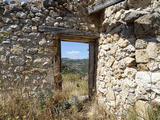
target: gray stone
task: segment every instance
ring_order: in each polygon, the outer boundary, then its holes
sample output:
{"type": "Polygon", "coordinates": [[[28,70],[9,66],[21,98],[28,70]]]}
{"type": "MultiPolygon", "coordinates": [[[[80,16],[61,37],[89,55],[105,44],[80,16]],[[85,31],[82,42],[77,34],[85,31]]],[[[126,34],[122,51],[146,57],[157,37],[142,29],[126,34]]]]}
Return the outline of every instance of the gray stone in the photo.
{"type": "Polygon", "coordinates": [[[129,45],[125,48],[123,49],[126,50],[128,52],[135,52],[135,47],[133,45],[129,45]]]}
{"type": "Polygon", "coordinates": [[[50,17],[49,15],[46,19],[46,25],[53,25],[55,23],[55,19],[50,17]]]}
{"type": "Polygon", "coordinates": [[[135,20],[134,25],[134,32],[136,35],[136,36],[140,37],[144,36],[144,37],[149,35],[151,36],[155,36],[156,33],[157,35],[157,30],[160,28],[158,27],[160,24],[160,15],[156,13],[152,14],[148,14],[138,18],[139,19],[135,20]]]}
{"type": "Polygon", "coordinates": [[[31,6],[31,12],[36,13],[40,12],[39,11],[37,7],[31,6]]]}
{"type": "Polygon", "coordinates": [[[23,12],[17,12],[16,16],[22,19],[25,19],[27,15],[23,12]]]}
{"type": "MultiPolygon", "coordinates": [[[[135,20],[142,15],[142,13],[136,10],[129,10],[128,12],[123,19],[125,22],[134,22],[134,20],[135,20]]],[[[147,13],[146,12],[146,14],[147,14],[147,13]]]]}
{"type": "Polygon", "coordinates": [[[14,30],[19,30],[20,27],[17,25],[11,25],[10,28],[12,28],[14,30]]]}
{"type": "Polygon", "coordinates": [[[123,68],[126,67],[135,66],[135,59],[130,57],[127,57],[121,60],[120,59],[120,63],[119,61],[121,67],[123,68]]]}
{"type": "Polygon", "coordinates": [[[156,98],[152,100],[152,103],[154,103],[158,105],[160,105],[160,96],[157,96],[156,98]]]}
{"type": "Polygon", "coordinates": [[[2,44],[10,44],[10,41],[3,41],[2,44]]]}
{"type": "Polygon", "coordinates": [[[10,64],[14,66],[23,66],[25,64],[25,60],[24,57],[16,56],[10,56],[9,61],[10,64]]]}
{"type": "Polygon", "coordinates": [[[28,33],[32,32],[31,26],[27,26],[27,25],[23,27],[22,30],[24,32],[28,33]]]}
{"type": "Polygon", "coordinates": [[[118,86],[116,85],[117,86],[113,86],[113,91],[119,92],[123,90],[118,86]]]}
{"type": "Polygon", "coordinates": [[[145,72],[137,72],[135,80],[138,85],[138,86],[142,87],[146,90],[149,91],[147,90],[151,90],[158,94],[160,94],[160,89],[159,85],[160,81],[160,73],[159,72],[155,73],[145,72]]]}
{"type": "Polygon", "coordinates": [[[13,54],[21,55],[23,52],[23,47],[17,44],[18,45],[13,45],[13,49],[12,47],[11,51],[13,54]]]}
{"type": "Polygon", "coordinates": [[[2,55],[0,55],[0,62],[3,62],[1,63],[6,62],[7,58],[6,56],[2,55]]]}
{"type": "Polygon", "coordinates": [[[29,48],[27,51],[27,53],[32,54],[36,54],[38,52],[38,48],[29,48]]]}
{"type": "Polygon", "coordinates": [[[32,18],[32,21],[36,23],[36,24],[40,24],[42,21],[41,22],[40,17],[34,17],[36,18],[32,18]]]}
{"type": "Polygon", "coordinates": [[[17,66],[14,71],[15,72],[22,72],[24,69],[24,67],[22,66],[17,66]]]}
{"type": "Polygon", "coordinates": [[[4,52],[4,47],[1,47],[0,45],[0,54],[3,54],[4,52]]]}
{"type": "Polygon", "coordinates": [[[24,38],[20,38],[16,41],[26,43],[27,42],[31,42],[31,39],[24,38]]]}
{"type": "Polygon", "coordinates": [[[39,43],[39,45],[42,45],[46,44],[46,39],[44,37],[39,43]]]}
{"type": "Polygon", "coordinates": [[[19,4],[10,4],[10,10],[13,11],[22,11],[23,10],[21,5],[19,4]]]}

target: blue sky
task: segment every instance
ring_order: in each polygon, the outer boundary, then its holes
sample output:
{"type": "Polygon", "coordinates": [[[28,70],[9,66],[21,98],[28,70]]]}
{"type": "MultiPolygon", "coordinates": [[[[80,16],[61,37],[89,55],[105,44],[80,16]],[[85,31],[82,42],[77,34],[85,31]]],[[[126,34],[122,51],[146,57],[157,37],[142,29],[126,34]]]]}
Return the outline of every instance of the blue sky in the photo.
{"type": "Polygon", "coordinates": [[[81,59],[88,58],[89,54],[88,49],[89,49],[89,45],[84,43],[69,42],[66,42],[62,41],[61,44],[62,53],[61,51],[62,55],[62,58],[68,58],[77,59],[81,59]]]}

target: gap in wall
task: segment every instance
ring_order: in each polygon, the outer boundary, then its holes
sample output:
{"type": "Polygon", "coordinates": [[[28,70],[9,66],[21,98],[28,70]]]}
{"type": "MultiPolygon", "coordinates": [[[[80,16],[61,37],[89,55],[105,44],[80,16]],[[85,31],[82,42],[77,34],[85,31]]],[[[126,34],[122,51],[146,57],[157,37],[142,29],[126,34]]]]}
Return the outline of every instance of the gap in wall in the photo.
{"type": "Polygon", "coordinates": [[[63,91],[67,94],[68,97],[73,97],[73,96],[78,98],[81,97],[88,97],[88,67],[89,49],[89,44],[85,43],[71,42],[67,42],[61,41],[61,72],[63,81],[62,83],[62,87],[63,91]]]}

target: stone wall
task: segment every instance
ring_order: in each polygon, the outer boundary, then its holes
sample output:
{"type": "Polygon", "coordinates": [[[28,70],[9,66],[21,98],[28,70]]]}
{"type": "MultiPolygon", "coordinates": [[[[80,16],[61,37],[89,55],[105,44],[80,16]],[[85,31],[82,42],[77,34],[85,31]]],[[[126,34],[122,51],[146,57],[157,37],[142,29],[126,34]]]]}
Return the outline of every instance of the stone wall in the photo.
{"type": "Polygon", "coordinates": [[[31,91],[30,94],[31,94],[39,88],[53,88],[54,78],[60,79],[59,67],[59,63],[55,60],[55,56],[58,51],[58,42],[55,37],[54,33],[48,32],[40,32],[39,26],[43,25],[47,26],[69,28],[75,29],[79,29],[81,27],[78,27],[80,23],[75,16],[64,8],[59,6],[45,8],[42,3],[24,3],[26,2],[16,3],[13,1],[9,4],[3,0],[4,1],[0,1],[0,82],[1,86],[0,89],[1,91],[12,90],[16,88],[21,88],[21,91],[24,92],[31,91]]]}
{"type": "Polygon", "coordinates": [[[158,1],[140,0],[128,0],[109,7],[104,10],[103,20],[99,42],[98,58],[97,81],[97,94],[99,103],[102,103],[105,108],[112,113],[120,116],[126,112],[130,107],[136,104],[140,107],[139,102],[141,103],[141,106],[150,102],[152,102],[160,104],[160,4],[158,1]]]}

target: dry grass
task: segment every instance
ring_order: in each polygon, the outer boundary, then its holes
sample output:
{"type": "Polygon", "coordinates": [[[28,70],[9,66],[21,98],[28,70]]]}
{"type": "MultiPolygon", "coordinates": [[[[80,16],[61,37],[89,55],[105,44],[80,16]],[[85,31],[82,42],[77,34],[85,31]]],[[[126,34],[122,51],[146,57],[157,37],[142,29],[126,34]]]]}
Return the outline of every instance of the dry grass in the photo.
{"type": "Polygon", "coordinates": [[[88,94],[88,83],[87,79],[81,78],[82,77],[78,74],[74,74],[70,73],[71,74],[65,74],[62,76],[63,80],[63,91],[65,92],[66,96],[68,96],[70,98],[73,96],[87,96],[88,94]]]}
{"type": "Polygon", "coordinates": [[[80,76],[78,75],[71,74],[67,74],[63,76],[63,91],[55,91],[51,97],[45,97],[44,93],[39,93],[39,95],[35,97],[31,97],[22,95],[19,91],[18,89],[13,90],[10,94],[3,94],[3,101],[0,101],[0,120],[83,120],[87,119],[85,115],[84,117],[85,110],[83,104],[83,100],[81,103],[78,99],[78,96],[85,95],[89,94],[88,93],[87,80],[82,80],[80,76]]]}
{"type": "MultiPolygon", "coordinates": [[[[103,106],[98,105],[96,101],[96,100],[91,101],[87,100],[81,101],[79,100],[79,96],[84,96],[88,95],[88,86],[87,80],[81,78],[81,76],[73,74],[65,74],[67,75],[63,75],[63,92],[59,91],[55,92],[54,93],[51,97],[44,97],[43,93],[36,97],[23,96],[19,91],[15,89],[14,91],[9,94],[4,94],[3,97],[3,101],[0,101],[0,120],[116,120],[116,116],[114,116],[106,112],[107,111],[103,109],[103,106]]],[[[148,112],[149,120],[159,120],[160,116],[160,107],[155,106],[150,110],[148,112]]],[[[125,119],[123,120],[138,120],[138,115],[133,108],[128,113],[129,116],[125,119]]]]}

